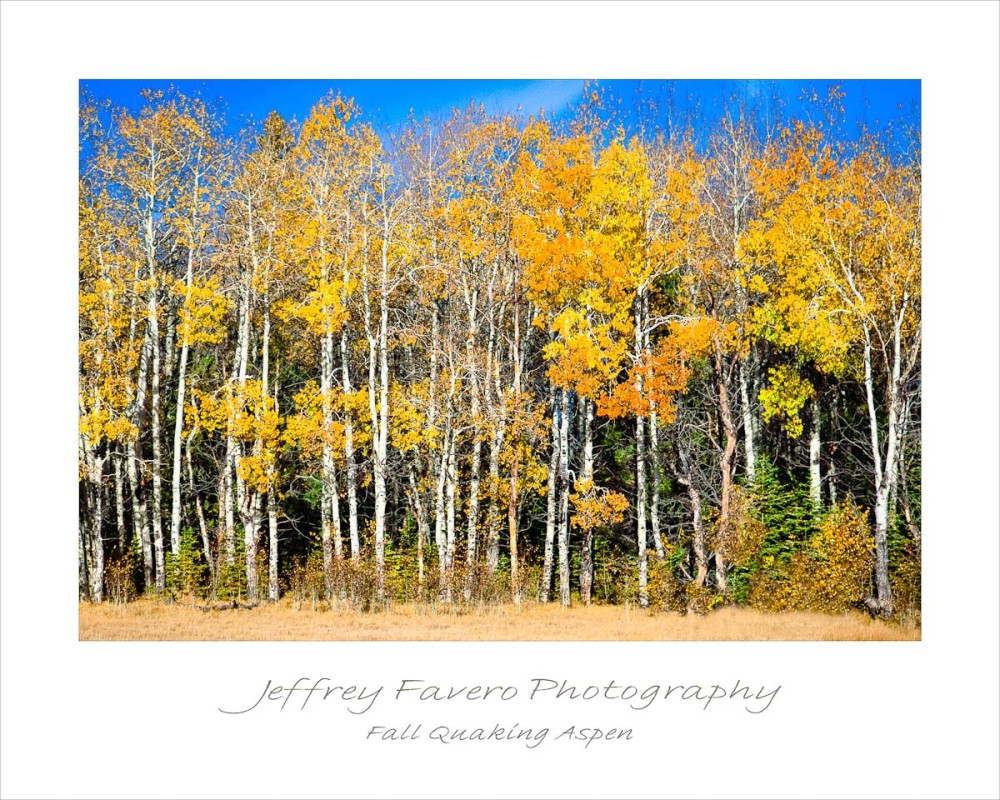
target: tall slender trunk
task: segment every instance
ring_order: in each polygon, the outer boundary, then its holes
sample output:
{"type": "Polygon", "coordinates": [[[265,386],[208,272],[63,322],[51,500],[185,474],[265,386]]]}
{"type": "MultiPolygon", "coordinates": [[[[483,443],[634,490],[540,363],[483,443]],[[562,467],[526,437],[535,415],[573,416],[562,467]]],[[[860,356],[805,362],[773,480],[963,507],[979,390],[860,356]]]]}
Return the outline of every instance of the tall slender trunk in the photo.
{"type": "MultiPolygon", "coordinates": [[[[100,445],[99,441],[92,444],[81,434],[80,444],[87,475],[86,482],[88,491],[90,515],[88,537],[89,565],[85,554],[80,566],[87,571],[90,579],[89,596],[95,602],[102,602],[104,592],[103,485],[104,462],[107,456],[99,454],[100,445]]],[[[95,384],[92,394],[92,409],[98,415],[102,410],[102,399],[95,384]]],[[[96,352],[95,373],[99,375],[102,371],[103,353],[99,347],[96,352]]]]}
{"type": "MultiPolygon", "coordinates": [[[[443,591],[445,570],[444,507],[444,473],[449,429],[446,429],[440,445],[440,452],[435,452],[434,444],[428,447],[428,469],[433,491],[434,541],[437,553],[439,580],[439,591],[443,591]]],[[[429,360],[429,379],[428,427],[433,431],[437,431],[438,419],[437,388],[439,337],[439,313],[437,301],[432,299],[431,330],[431,342],[429,360]]]]}
{"type": "Polygon", "coordinates": [[[273,484],[268,486],[267,495],[268,520],[269,552],[268,595],[270,602],[276,602],[279,598],[279,542],[277,504],[277,498],[273,484]]]}
{"type": "MultiPolygon", "coordinates": [[[[267,467],[267,486],[263,493],[256,489],[253,500],[253,546],[248,548],[248,598],[251,603],[256,603],[260,595],[257,571],[257,541],[262,532],[261,511],[265,494],[267,498],[268,532],[268,596],[271,601],[277,600],[277,566],[278,562],[276,500],[274,490],[274,469],[272,465],[267,467]],[[249,579],[252,565],[253,583],[249,579]]],[[[265,457],[262,429],[262,418],[267,410],[266,406],[270,396],[269,388],[270,368],[270,296],[268,287],[265,279],[262,301],[263,311],[263,322],[261,338],[261,395],[257,421],[257,434],[254,446],[254,455],[270,465],[270,460],[265,457]]],[[[255,271],[258,270],[255,256],[255,271]]]]}
{"type": "MultiPolygon", "coordinates": [[[[240,465],[245,454],[245,444],[237,443],[234,451],[235,463],[236,499],[243,531],[247,599],[251,603],[256,603],[258,598],[257,544],[260,531],[261,495],[241,475],[240,465]]],[[[259,274],[254,255],[252,276],[245,277],[241,292],[241,337],[238,343],[237,368],[237,396],[242,404],[245,400],[248,368],[250,359],[251,279],[259,274]]],[[[254,445],[255,455],[259,455],[259,439],[254,445]]],[[[253,240],[251,227],[251,249],[253,240]]]]}
{"type": "Polygon", "coordinates": [[[261,506],[261,494],[244,485],[244,496],[241,502],[244,532],[244,540],[246,571],[247,601],[252,604],[257,603],[259,596],[259,583],[257,563],[257,546],[260,534],[261,506]]]}
{"type": "MultiPolygon", "coordinates": [[[[178,368],[178,381],[173,438],[173,458],[171,480],[171,525],[170,530],[171,550],[175,555],[179,553],[180,545],[181,505],[181,442],[184,418],[184,406],[186,391],[186,376],[189,348],[190,331],[183,333],[178,368]]],[[[193,278],[193,253],[189,249],[185,281],[185,303],[189,302],[193,278]]]]}
{"type": "Polygon", "coordinates": [[[333,585],[334,563],[340,565],[342,558],[342,541],[333,448],[328,435],[333,423],[332,396],[332,357],[333,353],[332,334],[328,331],[324,334],[321,344],[321,379],[322,409],[325,433],[321,456],[321,542],[326,594],[328,599],[332,597],[333,585]]]}
{"type": "MultiPolygon", "coordinates": [[[[636,508],[637,525],[636,530],[638,556],[638,601],[641,608],[648,608],[648,570],[646,512],[646,462],[647,458],[644,425],[644,417],[638,413],[636,420],[636,508]]],[[[637,364],[641,364],[643,359],[644,340],[643,331],[642,297],[645,289],[641,289],[635,303],[636,342],[635,347],[635,359],[637,364]]],[[[639,375],[636,387],[639,396],[643,396],[644,386],[643,378],[639,375]]]]}
{"type": "Polygon", "coordinates": [[[469,324],[466,339],[466,361],[470,379],[470,413],[472,425],[473,449],[471,457],[470,470],[466,567],[466,577],[464,595],[467,602],[471,599],[475,567],[477,559],[480,474],[482,443],[482,422],[480,418],[480,390],[477,366],[475,362],[474,342],[478,331],[477,309],[478,291],[474,288],[466,293],[469,318],[469,324]]]}
{"type": "MultiPolygon", "coordinates": [[[[235,438],[231,420],[227,429],[225,459],[223,478],[223,503],[222,519],[224,530],[225,558],[232,578],[236,564],[235,509],[237,502],[242,508],[243,496],[243,486],[238,474],[238,469],[242,446],[235,438]]],[[[245,382],[249,318],[247,307],[249,301],[247,287],[240,285],[238,295],[238,314],[237,337],[232,371],[226,388],[227,402],[231,410],[242,394],[242,387],[245,382]]]]}
{"type": "Polygon", "coordinates": [[[820,407],[818,398],[814,397],[811,404],[811,425],[809,449],[810,457],[810,496],[813,507],[817,513],[822,509],[822,487],[821,464],[820,458],[821,452],[820,407]]]}
{"type": "MultiPolygon", "coordinates": [[[[142,415],[144,411],[149,360],[149,332],[147,328],[140,351],[139,364],[131,416],[137,434],[126,442],[126,472],[128,481],[133,523],[133,536],[139,540],[143,558],[144,588],[148,593],[153,587],[155,570],[154,565],[152,542],[146,500],[145,486],[140,484],[143,478],[140,465],[140,450],[139,439],[142,415]]],[[[129,342],[130,351],[135,340],[138,324],[137,296],[133,295],[130,307],[129,342]]],[[[138,283],[140,279],[140,265],[137,260],[134,275],[134,282],[138,283]]]]}
{"type": "Polygon", "coordinates": [[[446,474],[446,516],[447,520],[446,573],[446,600],[451,601],[454,582],[454,575],[456,540],[456,510],[457,482],[456,434],[454,430],[450,439],[447,455],[446,474]]]}
{"type": "Polygon", "coordinates": [[[871,361],[872,347],[870,332],[866,321],[863,326],[865,338],[864,360],[866,395],[871,433],[871,446],[874,464],[875,482],[875,508],[876,587],[878,604],[881,614],[887,617],[892,615],[894,606],[889,575],[888,531],[890,498],[894,496],[898,477],[898,453],[900,428],[904,411],[904,403],[902,379],[901,328],[905,313],[906,303],[904,296],[903,310],[899,313],[894,325],[889,373],[886,377],[886,408],[887,414],[885,452],[884,462],[880,446],[877,416],[874,395],[874,380],[871,361]]]}
{"type": "MultiPolygon", "coordinates": [[[[227,432],[225,453],[221,479],[222,495],[220,502],[220,520],[223,531],[225,562],[230,569],[235,566],[236,550],[235,536],[234,483],[234,476],[236,469],[236,442],[231,432],[227,432]]],[[[228,391],[231,400],[231,386],[228,391]]]]}
{"type": "MultiPolygon", "coordinates": [[[[477,424],[473,432],[474,440],[470,471],[471,471],[469,495],[468,520],[468,535],[466,561],[466,576],[465,597],[466,601],[471,599],[478,553],[478,530],[480,475],[480,465],[482,444],[477,424]]],[[[478,416],[478,408],[472,413],[478,416]]]]}
{"type": "MultiPolygon", "coordinates": [[[[102,482],[104,457],[96,455],[93,448],[87,447],[86,465],[87,469],[87,492],[90,498],[89,507],[89,517],[87,549],[89,553],[89,595],[92,602],[102,602],[104,595],[104,549],[102,529],[103,512],[102,482]]],[[[85,565],[87,560],[85,555],[85,565]]]]}
{"type": "Polygon", "coordinates": [[[417,542],[418,584],[418,596],[422,599],[425,580],[424,547],[427,536],[428,521],[424,504],[421,498],[417,480],[415,466],[411,463],[408,470],[409,496],[417,526],[418,537],[417,542]]]}
{"type": "Polygon", "coordinates": [[[747,373],[751,368],[751,356],[749,355],[741,360],[738,375],[741,411],[744,440],[746,467],[746,476],[749,483],[754,483],[756,474],[756,458],[754,418],[750,401],[749,383],[747,373]]]}
{"type": "MultiPolygon", "coordinates": [[[[360,559],[360,549],[357,486],[357,466],[354,453],[353,414],[348,410],[345,414],[344,443],[346,467],[346,488],[348,500],[348,524],[352,561],[358,563],[360,559]]],[[[352,393],[349,367],[350,361],[350,353],[348,324],[341,329],[340,343],[342,389],[346,401],[352,393]]],[[[346,240],[342,265],[342,305],[346,308],[348,304],[348,287],[350,283],[350,271],[349,260],[353,218],[349,207],[346,216],[346,240]]],[[[367,260],[367,231],[364,236],[364,250],[362,258],[367,260]]]]}
{"type": "Polygon", "coordinates": [[[654,410],[650,415],[649,422],[650,452],[652,467],[652,494],[650,508],[651,531],[657,559],[661,562],[665,557],[665,549],[662,538],[659,511],[661,495],[661,455],[659,451],[658,422],[656,414],[654,410]]]}
{"type": "MultiPolygon", "coordinates": [[[[381,284],[379,288],[379,317],[377,331],[373,326],[372,316],[371,287],[366,263],[363,282],[363,294],[366,330],[369,344],[369,379],[368,383],[369,407],[373,441],[372,448],[375,518],[374,544],[375,568],[375,599],[377,603],[383,602],[385,597],[385,544],[387,493],[386,488],[388,405],[388,367],[387,350],[388,304],[387,300],[390,229],[388,206],[383,205],[382,214],[381,268],[381,284]]],[[[383,204],[385,187],[383,182],[383,204]]]]}
{"type": "MultiPolygon", "coordinates": [[[[593,582],[594,570],[593,558],[594,540],[594,530],[588,525],[583,531],[583,539],[581,543],[581,560],[579,577],[581,602],[590,605],[593,582]]],[[[583,450],[583,480],[593,491],[594,469],[593,434],[594,402],[583,397],[581,403],[583,407],[582,416],[584,423],[583,450]]]]}
{"type": "MultiPolygon", "coordinates": [[[[508,524],[511,572],[511,587],[512,599],[515,605],[520,605],[520,583],[517,521],[519,446],[520,426],[515,426],[515,440],[512,444],[513,453],[510,477],[510,488],[508,502],[508,524]]],[[[520,404],[521,380],[521,351],[519,285],[515,276],[513,290],[513,341],[512,345],[513,379],[513,406],[515,417],[521,413],[520,404]]]]}
{"type": "Polygon", "coordinates": [[[489,465],[489,484],[491,488],[489,505],[487,517],[487,537],[486,560],[488,575],[495,575],[499,565],[500,539],[499,499],[498,495],[500,487],[499,457],[503,436],[503,427],[502,423],[494,421],[494,428],[490,440],[489,465]]]}
{"type": "Polygon", "coordinates": [[[446,593],[448,568],[447,557],[445,494],[448,458],[450,451],[449,441],[452,434],[450,418],[446,423],[445,433],[437,466],[437,480],[435,488],[435,545],[438,553],[439,587],[442,598],[446,593]]]}
{"type": "MultiPolygon", "coordinates": [[[[353,420],[352,415],[349,411],[345,416],[344,424],[346,471],[346,486],[348,498],[349,530],[351,553],[352,560],[356,563],[360,560],[360,549],[357,486],[357,467],[354,454],[353,431],[353,420]]],[[[346,327],[341,332],[340,342],[342,373],[342,386],[345,398],[349,397],[352,391],[349,370],[349,358],[348,335],[346,327]]]]}
{"type": "Polygon", "coordinates": [[[83,434],[78,432],[78,459],[84,470],[84,475],[79,487],[79,496],[80,504],[78,524],[78,587],[80,599],[92,600],[91,576],[93,567],[89,544],[92,540],[92,506],[93,506],[90,475],[91,469],[89,447],[83,434]]]}
{"type": "Polygon", "coordinates": [[[912,408],[908,398],[904,404],[900,429],[898,453],[898,492],[905,522],[919,554],[921,546],[921,528],[916,518],[909,495],[905,448],[907,440],[907,430],[910,421],[912,408]]]}
{"type": "Polygon", "coordinates": [[[380,375],[380,408],[378,432],[378,446],[376,460],[375,502],[376,508],[375,550],[376,558],[376,592],[378,602],[383,601],[385,596],[385,543],[386,521],[386,484],[388,433],[389,381],[388,362],[388,294],[389,288],[388,269],[389,235],[388,217],[386,215],[382,253],[382,282],[380,294],[380,323],[379,327],[380,375]]]}
{"type": "Polygon", "coordinates": [[[728,593],[726,552],[732,532],[731,507],[733,460],[737,444],[737,434],[729,401],[729,377],[726,372],[720,342],[715,342],[715,367],[721,423],[725,434],[725,444],[719,460],[721,480],[720,512],[715,551],[716,583],[722,593],[728,593]]]}
{"type": "Polygon", "coordinates": [[[569,521],[568,507],[569,489],[569,441],[570,395],[565,387],[562,391],[562,405],[559,434],[559,449],[560,453],[559,482],[558,539],[560,590],[560,602],[565,607],[570,606],[569,521]]]}
{"type": "Polygon", "coordinates": [[[841,389],[832,394],[829,416],[831,431],[828,437],[828,460],[827,481],[830,506],[836,506],[838,501],[838,478],[836,465],[838,445],[836,441],[837,437],[838,413],[838,399],[841,389]]]}
{"type": "Polygon", "coordinates": [[[828,473],[827,478],[829,490],[829,497],[830,505],[832,506],[836,505],[838,501],[837,478],[836,464],[832,459],[828,465],[828,473]]]}
{"type": "Polygon", "coordinates": [[[693,581],[696,586],[700,587],[705,585],[708,569],[708,559],[705,544],[702,504],[701,496],[694,479],[691,458],[683,442],[684,431],[678,437],[678,453],[681,469],[678,474],[678,481],[685,487],[691,507],[692,515],[692,546],[695,562],[695,576],[693,581]]]}
{"type": "MultiPolygon", "coordinates": [[[[206,521],[200,495],[196,490],[194,479],[192,452],[192,443],[199,430],[197,420],[185,440],[185,451],[189,493],[194,499],[197,519],[205,558],[208,566],[211,585],[216,586],[216,565],[212,550],[206,521]]],[[[194,403],[194,396],[192,391],[192,406],[194,403]]]]}
{"type": "Polygon", "coordinates": [[[144,586],[148,592],[153,586],[154,578],[154,565],[147,510],[144,491],[139,482],[137,445],[133,439],[126,444],[126,469],[130,490],[130,496],[133,515],[133,526],[134,534],[139,540],[143,556],[144,586]]]}
{"type": "Polygon", "coordinates": [[[152,457],[151,471],[152,483],[151,518],[156,570],[155,583],[157,593],[162,593],[165,589],[165,561],[162,516],[162,478],[160,470],[161,461],[160,376],[160,356],[157,299],[157,282],[155,268],[155,256],[151,250],[148,263],[150,282],[147,310],[147,322],[151,351],[151,423],[152,457]]]}
{"type": "Polygon", "coordinates": [[[113,461],[116,520],[116,527],[118,535],[118,546],[120,554],[124,557],[128,552],[127,531],[125,517],[124,492],[124,479],[122,461],[122,455],[119,451],[115,456],[113,461]]]}
{"type": "Polygon", "coordinates": [[[81,508],[78,529],[78,594],[81,599],[89,600],[91,596],[90,573],[91,567],[89,563],[90,557],[87,541],[90,537],[89,528],[89,516],[90,512],[89,505],[89,492],[85,491],[81,499],[85,507],[81,508]]]}
{"type": "Polygon", "coordinates": [[[102,528],[103,518],[102,481],[104,457],[94,457],[93,462],[93,468],[92,480],[94,484],[93,496],[94,500],[92,538],[92,548],[94,568],[92,578],[92,598],[96,603],[104,600],[104,578],[105,566],[103,534],[102,528]]]}
{"type": "Polygon", "coordinates": [[[551,450],[547,481],[547,496],[546,529],[544,548],[542,580],[540,596],[541,602],[549,602],[552,583],[553,561],[553,552],[556,535],[557,503],[556,489],[561,461],[560,442],[561,394],[557,394],[554,384],[550,383],[551,427],[550,425],[551,450]]]}
{"type": "Polygon", "coordinates": [[[162,374],[162,379],[168,386],[172,380],[175,363],[176,341],[176,320],[168,302],[165,309],[166,327],[166,331],[163,350],[164,360],[162,374]]]}
{"type": "MultiPolygon", "coordinates": [[[[505,429],[507,406],[501,387],[500,376],[500,350],[498,346],[497,327],[502,326],[503,306],[498,312],[488,314],[488,331],[486,377],[486,395],[489,406],[490,445],[488,458],[489,494],[487,517],[486,565],[489,576],[494,576],[498,568],[500,548],[499,494],[500,484],[499,459],[505,429]]],[[[494,279],[489,282],[488,307],[494,310],[494,279]]]]}
{"type": "MultiPolygon", "coordinates": [[[[650,525],[655,552],[658,560],[662,561],[666,555],[662,539],[660,525],[660,492],[661,455],[659,451],[658,430],[658,422],[655,406],[651,398],[649,406],[650,411],[648,423],[649,441],[649,457],[652,468],[652,490],[650,506],[650,525]]],[[[649,319],[649,292],[645,290],[642,294],[642,315],[644,323],[641,333],[643,338],[644,354],[647,358],[651,356],[652,351],[651,347],[649,319]]]]}

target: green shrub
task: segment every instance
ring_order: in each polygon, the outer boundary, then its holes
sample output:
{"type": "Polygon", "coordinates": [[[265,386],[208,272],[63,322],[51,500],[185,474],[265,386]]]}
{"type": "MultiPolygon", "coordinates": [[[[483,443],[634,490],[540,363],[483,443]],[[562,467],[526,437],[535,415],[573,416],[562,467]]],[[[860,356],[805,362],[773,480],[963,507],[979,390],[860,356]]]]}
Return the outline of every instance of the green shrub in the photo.
{"type": "Polygon", "coordinates": [[[207,582],[208,568],[198,540],[191,528],[185,528],[181,530],[179,553],[166,552],[165,556],[166,574],[166,586],[169,592],[192,596],[205,594],[208,588],[207,582]]]}

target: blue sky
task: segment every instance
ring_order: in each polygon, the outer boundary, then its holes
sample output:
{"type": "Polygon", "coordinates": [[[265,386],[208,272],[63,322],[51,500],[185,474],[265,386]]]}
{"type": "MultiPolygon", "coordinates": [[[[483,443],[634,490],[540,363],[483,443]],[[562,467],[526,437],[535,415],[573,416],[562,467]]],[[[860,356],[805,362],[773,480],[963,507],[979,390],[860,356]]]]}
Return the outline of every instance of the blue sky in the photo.
{"type": "MultiPolygon", "coordinates": [[[[565,116],[582,96],[586,80],[572,80],[129,80],[81,80],[82,85],[99,97],[111,99],[115,104],[136,108],[141,104],[139,93],[142,88],[166,88],[172,84],[186,94],[199,94],[206,101],[221,99],[226,106],[227,130],[234,134],[248,117],[260,121],[273,109],[287,118],[305,119],[311,107],[330,90],[355,99],[366,116],[380,128],[391,128],[405,121],[411,111],[418,117],[435,117],[472,102],[482,103],[489,113],[521,110],[522,115],[536,114],[542,108],[551,119],[565,116]]],[[[845,92],[846,127],[850,133],[860,121],[870,126],[893,119],[908,118],[915,108],[919,124],[920,84],[918,80],[676,80],[601,80],[600,84],[612,90],[626,107],[636,95],[663,99],[672,91],[675,114],[682,115],[697,108],[695,118],[706,121],[714,117],[732,96],[765,103],[766,110],[776,97],[790,113],[808,113],[800,99],[804,92],[813,88],[823,96],[828,86],[837,82],[845,92]]]]}
{"type": "Polygon", "coordinates": [[[132,107],[140,106],[139,91],[144,88],[166,88],[172,84],[186,94],[199,93],[206,101],[221,98],[227,106],[227,120],[231,131],[238,129],[242,118],[251,117],[259,121],[274,109],[287,118],[294,116],[301,120],[308,115],[310,108],[329,91],[354,98],[366,116],[382,126],[391,126],[404,122],[411,111],[418,117],[439,115],[473,100],[484,104],[488,112],[514,111],[520,106],[528,113],[536,113],[543,107],[550,116],[560,112],[582,96],[585,80],[206,80],[82,80],[81,84],[98,96],[108,98],[117,104],[132,107]]]}

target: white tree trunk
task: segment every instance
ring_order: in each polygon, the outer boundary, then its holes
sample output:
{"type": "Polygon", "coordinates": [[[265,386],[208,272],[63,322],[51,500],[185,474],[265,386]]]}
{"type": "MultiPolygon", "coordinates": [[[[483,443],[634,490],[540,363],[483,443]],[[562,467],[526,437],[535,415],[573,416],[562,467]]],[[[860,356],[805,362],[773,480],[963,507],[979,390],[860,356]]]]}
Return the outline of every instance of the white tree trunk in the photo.
{"type": "Polygon", "coordinates": [[[449,442],[447,454],[446,477],[446,537],[445,578],[446,582],[445,599],[451,602],[454,579],[454,567],[456,544],[456,502],[457,490],[456,435],[454,430],[449,442]]]}
{"type": "Polygon", "coordinates": [[[329,440],[329,432],[333,423],[332,400],[333,346],[331,333],[327,332],[323,337],[321,345],[321,390],[323,401],[324,438],[321,456],[321,543],[327,600],[332,597],[333,587],[334,562],[340,564],[342,557],[342,544],[336,474],[335,473],[333,447],[329,440]]]}
{"type": "Polygon", "coordinates": [[[547,487],[546,531],[544,547],[542,582],[540,597],[541,602],[549,602],[552,584],[553,562],[553,554],[556,532],[557,500],[556,491],[558,473],[560,466],[560,417],[561,395],[557,395],[554,385],[550,384],[551,423],[550,430],[551,446],[550,461],[548,470],[547,487]]]}
{"type": "Polygon", "coordinates": [[[83,514],[89,513],[89,509],[83,509],[79,520],[78,531],[78,594],[81,599],[90,599],[91,590],[90,581],[90,556],[88,551],[87,542],[90,536],[89,530],[90,522],[83,514]]]}
{"type": "Polygon", "coordinates": [[[746,466],[746,475],[748,482],[752,484],[755,480],[756,472],[756,460],[755,441],[754,418],[750,401],[747,372],[750,368],[750,356],[741,361],[739,371],[739,382],[740,400],[743,429],[746,466]]]}
{"type": "MultiPolygon", "coordinates": [[[[500,483],[499,460],[504,435],[507,409],[501,386],[500,371],[501,350],[498,346],[497,328],[502,325],[502,306],[499,313],[489,313],[489,329],[487,349],[486,394],[489,411],[490,442],[488,462],[489,485],[490,489],[487,516],[486,564],[488,573],[491,577],[495,575],[499,564],[500,542],[500,522],[499,497],[500,483]]],[[[491,312],[497,308],[494,304],[494,281],[489,283],[488,306],[491,312]]]]}
{"type": "Polygon", "coordinates": [[[130,440],[126,446],[126,469],[129,483],[133,516],[134,533],[140,542],[143,558],[145,586],[148,592],[153,586],[154,576],[154,565],[145,496],[139,484],[138,459],[135,442],[130,440]]]}
{"type": "MultiPolygon", "coordinates": [[[[652,493],[650,507],[650,524],[656,557],[661,561],[666,557],[660,529],[660,496],[661,466],[658,437],[658,424],[655,406],[651,399],[649,407],[650,411],[648,420],[650,457],[652,464],[652,493]]],[[[641,332],[644,342],[644,352],[646,357],[651,356],[651,349],[649,324],[649,292],[645,290],[642,294],[642,312],[643,324],[641,332]]]]}
{"type": "Polygon", "coordinates": [[[499,564],[500,542],[500,526],[499,495],[500,483],[499,456],[504,430],[502,424],[495,422],[490,442],[489,465],[490,486],[491,488],[488,516],[486,564],[489,575],[495,575],[499,564]]]}
{"type": "Polygon", "coordinates": [[[104,598],[104,550],[102,530],[103,510],[102,481],[104,458],[95,454],[92,448],[87,448],[88,452],[87,465],[89,492],[91,499],[89,535],[90,567],[89,573],[90,583],[90,599],[95,602],[102,602],[104,598]]]}
{"type": "Polygon", "coordinates": [[[428,522],[425,505],[422,500],[416,476],[416,467],[411,462],[408,472],[409,490],[408,494],[418,530],[417,552],[418,568],[418,597],[423,600],[423,589],[425,581],[424,549],[428,531],[428,522]]]}
{"type": "Polygon", "coordinates": [[[363,297],[365,309],[365,323],[369,346],[369,378],[368,382],[369,408],[373,442],[372,446],[375,513],[374,549],[376,586],[375,597],[377,603],[383,603],[385,596],[385,559],[386,508],[387,504],[386,477],[388,412],[388,369],[387,346],[388,310],[387,296],[390,231],[388,206],[384,205],[382,215],[381,268],[381,284],[379,288],[379,318],[377,331],[373,328],[372,319],[371,287],[366,264],[363,282],[363,297]]]}
{"type": "Polygon", "coordinates": [[[450,452],[449,441],[452,434],[450,420],[447,424],[437,467],[437,480],[435,490],[435,544],[438,552],[439,586],[442,597],[445,596],[448,570],[447,553],[445,491],[445,486],[447,479],[447,472],[448,456],[450,452]]]}
{"type": "Polygon", "coordinates": [[[822,506],[822,486],[821,463],[820,459],[821,453],[820,408],[818,399],[814,397],[811,404],[812,422],[810,436],[810,495],[814,511],[820,511],[822,506]]]}
{"type": "MultiPolygon", "coordinates": [[[[360,557],[359,520],[358,513],[357,484],[357,467],[354,455],[353,432],[353,422],[352,415],[349,410],[345,415],[345,446],[347,493],[348,497],[349,529],[352,562],[358,563],[360,557]]],[[[342,386],[345,398],[349,397],[352,391],[349,370],[349,351],[346,328],[341,333],[342,386]]]]}
{"type": "Polygon", "coordinates": [[[665,550],[662,538],[659,512],[661,492],[660,488],[661,480],[661,457],[659,451],[658,426],[657,416],[654,410],[650,415],[649,421],[650,451],[652,466],[652,494],[650,508],[650,515],[651,529],[655,552],[658,560],[662,561],[665,557],[665,550]]]}
{"type": "MultiPolygon", "coordinates": [[[[648,608],[648,572],[646,510],[646,447],[643,415],[637,415],[636,420],[636,512],[637,526],[636,531],[638,555],[638,601],[641,608],[648,608]]],[[[641,363],[643,354],[643,324],[641,299],[637,299],[635,305],[636,340],[635,357],[637,363],[641,363]]],[[[644,384],[641,374],[637,379],[637,392],[642,397],[644,384]]]]}
{"type": "MultiPolygon", "coordinates": [[[[508,528],[511,572],[510,576],[512,600],[516,606],[520,606],[521,592],[518,541],[518,492],[519,450],[515,441],[509,483],[510,489],[508,501],[508,528]]],[[[520,332],[520,310],[519,285],[515,277],[513,288],[513,339],[511,348],[513,367],[513,406],[515,414],[520,414],[521,376],[524,349],[526,350],[528,335],[522,343],[520,332]]]]}
{"type": "Polygon", "coordinates": [[[151,512],[156,573],[155,584],[157,593],[162,593],[165,589],[165,561],[162,516],[161,452],[160,391],[160,362],[155,269],[152,255],[149,264],[151,285],[148,296],[147,319],[151,350],[151,422],[152,460],[151,467],[152,489],[151,512]]]}
{"type": "Polygon", "coordinates": [[[116,523],[119,551],[122,556],[127,555],[128,549],[127,532],[125,518],[124,493],[124,479],[121,452],[114,457],[113,465],[114,469],[114,480],[116,523]]]}
{"type": "MultiPolygon", "coordinates": [[[[869,416],[871,451],[874,469],[875,501],[874,515],[875,519],[876,583],[877,601],[883,614],[890,615],[892,610],[892,599],[889,578],[888,551],[888,500],[890,493],[890,485],[884,473],[874,393],[874,379],[872,365],[872,348],[870,332],[867,323],[862,323],[865,338],[864,353],[865,387],[869,416]]],[[[886,461],[890,468],[895,454],[895,405],[892,391],[894,380],[890,376],[887,401],[889,416],[887,434],[890,441],[886,461]]]]}
{"type": "MultiPolygon", "coordinates": [[[[173,440],[173,457],[171,481],[171,525],[170,530],[171,550],[175,555],[179,553],[180,545],[181,505],[181,442],[184,418],[184,404],[186,392],[186,375],[189,349],[188,336],[185,336],[182,342],[178,370],[178,385],[175,412],[175,420],[173,440]]],[[[185,282],[185,302],[189,299],[193,278],[193,256],[189,250],[185,282]]]]}
{"type": "Polygon", "coordinates": [[[469,321],[466,343],[466,362],[469,375],[471,396],[470,411],[472,426],[473,448],[470,466],[470,473],[466,562],[466,577],[464,595],[467,602],[471,599],[473,580],[477,557],[481,451],[482,452],[480,408],[480,391],[477,366],[475,360],[474,343],[478,328],[477,311],[478,291],[474,288],[466,293],[469,321]]]}
{"type": "Polygon", "coordinates": [[[270,602],[276,602],[279,598],[279,541],[278,534],[277,501],[275,489],[272,483],[268,488],[267,498],[268,518],[269,552],[268,595],[270,602]]]}
{"type": "Polygon", "coordinates": [[[222,496],[220,500],[220,514],[223,531],[225,560],[227,565],[231,568],[235,566],[235,545],[234,476],[236,468],[236,443],[234,437],[227,432],[225,457],[222,472],[222,496]]]}
{"type": "Polygon", "coordinates": [[[569,475],[569,395],[568,390],[562,389],[562,410],[559,431],[559,450],[560,454],[559,479],[558,540],[560,588],[560,602],[565,608],[570,605],[569,522],[568,505],[570,476],[569,475]]]}
{"type": "Polygon", "coordinates": [[[737,446],[737,433],[731,410],[729,397],[730,393],[731,373],[727,373],[720,343],[715,341],[715,368],[719,401],[720,418],[725,436],[725,445],[719,459],[721,477],[720,508],[715,550],[716,582],[718,589],[725,595],[728,591],[726,553],[732,533],[733,526],[730,513],[733,475],[733,461],[737,446]]]}
{"type": "MultiPolygon", "coordinates": [[[[590,604],[594,576],[593,549],[594,531],[588,527],[583,532],[583,539],[581,543],[580,587],[581,603],[590,604]]],[[[592,488],[594,477],[593,427],[594,409],[594,402],[584,398],[580,401],[583,407],[582,414],[584,421],[583,451],[583,478],[592,488]]]]}
{"type": "MultiPolygon", "coordinates": [[[[256,558],[256,548],[260,527],[261,497],[240,475],[240,466],[244,453],[244,444],[234,442],[234,464],[236,491],[236,503],[238,507],[243,529],[247,598],[249,602],[256,603],[258,596],[258,580],[256,558]]],[[[237,396],[241,399],[245,396],[249,357],[251,287],[250,280],[245,278],[245,284],[241,287],[240,304],[241,319],[237,353],[237,396]]]]}
{"type": "MultiPolygon", "coordinates": [[[[143,557],[144,579],[145,591],[149,592],[153,587],[155,573],[152,540],[150,531],[145,489],[140,483],[144,477],[141,473],[139,446],[139,437],[141,429],[141,419],[144,411],[149,360],[149,330],[144,335],[140,356],[131,416],[137,434],[126,443],[126,470],[129,486],[133,523],[133,535],[139,539],[143,557]]],[[[137,297],[133,295],[130,310],[129,345],[133,345],[137,330],[137,297]]],[[[134,274],[134,283],[138,284],[141,276],[139,262],[137,261],[134,274]]]]}

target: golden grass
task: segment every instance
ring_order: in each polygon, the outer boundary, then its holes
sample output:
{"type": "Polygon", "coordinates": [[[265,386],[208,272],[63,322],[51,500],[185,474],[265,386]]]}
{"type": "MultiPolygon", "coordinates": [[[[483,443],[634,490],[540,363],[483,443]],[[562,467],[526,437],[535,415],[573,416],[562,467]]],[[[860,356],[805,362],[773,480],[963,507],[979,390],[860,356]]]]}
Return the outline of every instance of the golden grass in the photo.
{"type": "Polygon", "coordinates": [[[920,628],[889,623],[854,612],[836,615],[808,612],[770,613],[735,607],[722,607],[704,616],[685,616],[645,611],[633,606],[576,606],[566,611],[557,605],[526,604],[466,609],[455,607],[399,606],[387,611],[364,613],[348,610],[315,610],[306,603],[298,609],[288,601],[256,608],[203,611],[190,606],[143,599],[124,605],[81,603],[79,610],[79,639],[129,641],[141,640],[344,641],[413,641],[420,640],[485,641],[552,641],[687,640],[720,641],[798,640],[803,641],[920,640],[920,628]]]}

